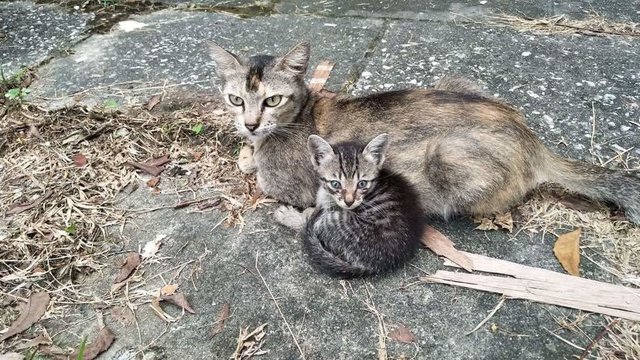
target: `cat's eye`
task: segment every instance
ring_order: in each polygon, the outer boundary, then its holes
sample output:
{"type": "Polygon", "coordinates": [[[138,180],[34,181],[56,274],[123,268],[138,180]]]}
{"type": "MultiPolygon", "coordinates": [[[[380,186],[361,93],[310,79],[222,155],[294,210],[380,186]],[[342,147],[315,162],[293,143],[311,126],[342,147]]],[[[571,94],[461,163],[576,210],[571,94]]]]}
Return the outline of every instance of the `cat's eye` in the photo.
{"type": "Polygon", "coordinates": [[[235,106],[241,106],[244,104],[244,100],[241,98],[237,96],[233,95],[230,94],[228,97],[231,104],[235,106]]]}
{"type": "Polygon", "coordinates": [[[264,105],[268,107],[275,107],[279,105],[282,99],[282,95],[274,95],[264,100],[264,105]]]}
{"type": "Polygon", "coordinates": [[[357,184],[358,189],[364,189],[368,187],[369,182],[365,180],[360,180],[357,184]]]}
{"type": "Polygon", "coordinates": [[[330,181],[329,185],[330,183],[331,188],[336,189],[336,190],[341,189],[341,183],[339,181],[333,180],[334,181],[330,181]]]}

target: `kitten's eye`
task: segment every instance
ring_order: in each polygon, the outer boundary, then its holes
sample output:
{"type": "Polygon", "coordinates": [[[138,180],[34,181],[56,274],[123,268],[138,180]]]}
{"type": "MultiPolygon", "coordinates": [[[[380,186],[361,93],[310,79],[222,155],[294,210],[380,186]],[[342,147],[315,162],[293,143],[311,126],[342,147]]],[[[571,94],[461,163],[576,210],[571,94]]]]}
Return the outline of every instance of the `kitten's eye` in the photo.
{"type": "Polygon", "coordinates": [[[330,181],[330,183],[329,183],[332,188],[337,190],[340,189],[341,189],[341,183],[339,181],[333,180],[334,181],[330,181]]]}
{"type": "Polygon", "coordinates": [[[360,180],[357,184],[358,189],[364,189],[368,187],[369,182],[365,180],[360,180]]]}
{"type": "Polygon", "coordinates": [[[270,107],[275,107],[279,105],[282,99],[282,95],[275,95],[265,99],[264,104],[265,106],[270,107]]]}
{"type": "Polygon", "coordinates": [[[233,95],[230,94],[228,97],[231,104],[235,106],[242,106],[244,103],[243,99],[237,96],[233,95]]]}

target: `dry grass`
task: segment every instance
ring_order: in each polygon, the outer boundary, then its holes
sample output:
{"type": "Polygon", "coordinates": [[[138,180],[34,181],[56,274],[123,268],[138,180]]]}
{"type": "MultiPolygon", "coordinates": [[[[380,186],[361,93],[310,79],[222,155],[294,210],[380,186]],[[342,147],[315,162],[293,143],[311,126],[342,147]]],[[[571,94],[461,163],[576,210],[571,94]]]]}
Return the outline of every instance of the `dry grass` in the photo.
{"type": "Polygon", "coordinates": [[[629,22],[617,22],[611,21],[597,14],[593,14],[590,18],[582,20],[576,20],[567,18],[563,15],[540,18],[533,18],[502,14],[488,17],[487,21],[489,25],[510,27],[523,32],[534,32],[540,34],[563,34],[567,35],[574,34],[580,34],[594,36],[606,36],[610,35],[621,36],[640,36],[640,27],[638,24],[629,22]]]}
{"type": "MultiPolygon", "coordinates": [[[[140,186],[140,173],[124,163],[128,161],[142,162],[167,154],[171,160],[162,176],[161,183],[173,173],[186,173],[175,178],[192,195],[199,189],[217,190],[222,196],[215,204],[217,208],[230,211],[229,224],[240,219],[245,207],[238,208],[237,204],[246,204],[253,185],[249,178],[241,175],[235,168],[235,153],[240,145],[227,117],[214,102],[195,104],[176,104],[177,110],[149,112],[140,108],[127,114],[88,111],[82,108],[73,108],[49,113],[32,106],[13,109],[0,120],[0,214],[0,289],[0,304],[7,309],[19,299],[26,299],[32,291],[44,290],[50,293],[54,304],[71,304],[96,300],[77,291],[76,284],[81,276],[112,263],[109,237],[105,229],[110,225],[121,225],[129,214],[118,206],[118,196],[126,196],[122,189],[140,186]],[[204,132],[197,136],[191,128],[198,123],[204,124],[204,132]],[[17,205],[38,204],[15,215],[17,205]],[[81,167],[76,163],[86,157],[87,164],[81,167]]],[[[15,316],[15,308],[0,315],[0,328],[5,328],[15,316]]]]}
{"type": "MultiPolygon", "coordinates": [[[[526,223],[518,230],[523,232],[560,234],[576,228],[582,228],[581,247],[582,261],[587,263],[591,267],[595,266],[610,274],[619,282],[627,286],[640,287],[640,228],[634,226],[611,215],[609,209],[605,208],[595,211],[577,211],[563,206],[558,200],[557,190],[544,189],[534,195],[532,199],[519,208],[526,223]]],[[[603,359],[637,359],[640,355],[640,323],[626,320],[621,320],[616,322],[600,341],[594,344],[592,353],[603,359]]],[[[603,325],[611,322],[605,319],[603,325]]]]}

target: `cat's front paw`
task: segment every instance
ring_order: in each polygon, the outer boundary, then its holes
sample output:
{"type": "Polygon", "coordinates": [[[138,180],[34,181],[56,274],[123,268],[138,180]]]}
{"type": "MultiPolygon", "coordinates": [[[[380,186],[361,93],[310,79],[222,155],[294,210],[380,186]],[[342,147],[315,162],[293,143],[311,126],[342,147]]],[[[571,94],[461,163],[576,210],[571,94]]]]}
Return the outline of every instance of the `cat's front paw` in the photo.
{"type": "Polygon", "coordinates": [[[274,215],[277,222],[285,226],[297,231],[301,230],[306,220],[302,213],[297,210],[291,206],[282,205],[275,210],[274,215]]]}
{"type": "Polygon", "coordinates": [[[256,171],[256,167],[255,162],[253,158],[253,147],[246,145],[242,148],[241,148],[237,162],[238,167],[240,171],[246,174],[251,174],[256,171]]]}

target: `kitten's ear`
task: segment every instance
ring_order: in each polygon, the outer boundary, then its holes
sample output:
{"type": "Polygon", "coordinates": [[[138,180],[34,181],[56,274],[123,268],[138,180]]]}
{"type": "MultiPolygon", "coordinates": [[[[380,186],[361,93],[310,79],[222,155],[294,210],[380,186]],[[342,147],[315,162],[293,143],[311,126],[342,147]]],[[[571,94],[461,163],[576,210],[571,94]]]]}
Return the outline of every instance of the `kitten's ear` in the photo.
{"type": "Polygon", "coordinates": [[[309,42],[305,41],[296,45],[285,55],[280,59],[277,66],[283,70],[293,73],[296,76],[301,77],[305,75],[307,69],[310,51],[310,46],[309,42]]]}
{"type": "Polygon", "coordinates": [[[307,145],[312,163],[314,167],[318,167],[334,157],[334,152],[330,144],[320,137],[316,135],[310,135],[308,138],[307,145]]]}
{"type": "Polygon", "coordinates": [[[207,42],[210,54],[216,64],[216,72],[219,76],[224,78],[233,73],[238,72],[243,68],[237,56],[221,47],[213,42],[207,42]]]}
{"type": "Polygon", "coordinates": [[[379,135],[369,142],[365,148],[362,153],[365,159],[375,164],[376,166],[381,167],[385,160],[387,148],[388,148],[388,135],[385,133],[379,135]]]}

